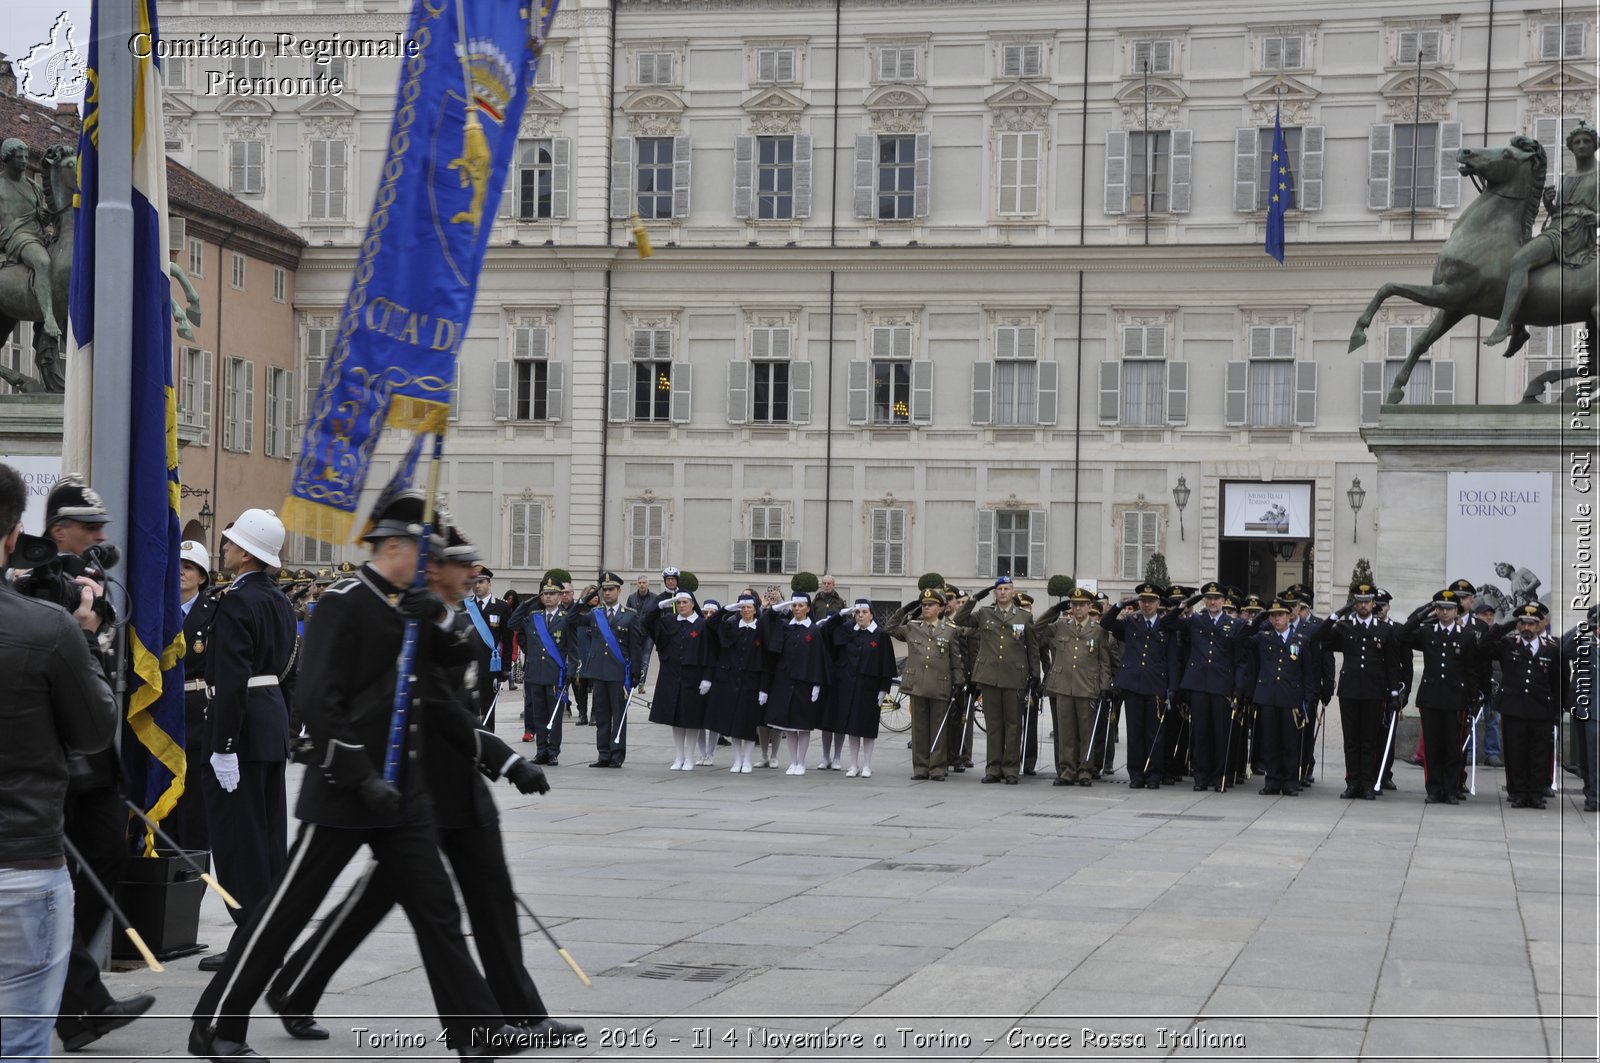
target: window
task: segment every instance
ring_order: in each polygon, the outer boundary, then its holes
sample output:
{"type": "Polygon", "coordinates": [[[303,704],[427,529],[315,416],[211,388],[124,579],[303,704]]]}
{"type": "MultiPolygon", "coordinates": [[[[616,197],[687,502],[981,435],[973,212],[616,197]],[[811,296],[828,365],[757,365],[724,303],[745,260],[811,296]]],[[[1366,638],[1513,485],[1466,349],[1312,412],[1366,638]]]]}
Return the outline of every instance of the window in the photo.
{"type": "Polygon", "coordinates": [[[1268,71],[1279,71],[1296,70],[1304,67],[1304,37],[1300,35],[1270,35],[1262,38],[1262,60],[1261,69],[1268,71]]]}
{"type": "Polygon", "coordinates": [[[879,49],[878,80],[891,82],[917,80],[917,48],[913,46],[896,46],[879,49]]]}
{"type": "Polygon", "coordinates": [[[329,80],[337,80],[347,87],[350,83],[350,60],[346,57],[330,57],[323,71],[329,80]]]}
{"type": "Polygon", "coordinates": [[[1159,548],[1159,520],[1156,512],[1144,510],[1128,510],[1122,514],[1122,549],[1120,578],[1124,580],[1142,580],[1148,560],[1159,548]]]}
{"type": "Polygon", "coordinates": [[[915,217],[916,136],[912,135],[886,135],[877,137],[878,156],[877,217],[882,220],[899,220],[915,217]]]}
{"type": "Polygon", "coordinates": [[[1011,576],[1015,578],[1026,578],[1037,573],[1030,572],[1031,536],[1030,524],[1033,514],[1028,511],[1000,510],[995,512],[995,550],[996,576],[1011,576]]]}
{"type": "Polygon", "coordinates": [[[536,71],[534,84],[539,87],[550,87],[556,84],[556,53],[554,49],[548,47],[539,60],[536,71]]]}
{"type": "Polygon", "coordinates": [[[347,187],[347,143],[339,140],[312,140],[310,144],[310,218],[315,219],[343,219],[346,215],[347,187]]]}
{"type": "Polygon", "coordinates": [[[292,374],[289,370],[273,367],[267,367],[267,411],[266,456],[288,458],[292,456],[293,395],[292,374]]]}
{"type": "MultiPolygon", "coordinates": [[[[1273,158],[1274,130],[1270,128],[1261,131],[1257,139],[1259,145],[1257,178],[1256,209],[1265,210],[1270,208],[1272,195],[1277,185],[1276,167],[1273,158]]],[[[1291,186],[1296,194],[1294,206],[1300,208],[1302,141],[1302,130],[1298,127],[1286,127],[1282,130],[1288,158],[1291,186]]]]}
{"type": "Polygon", "coordinates": [[[1249,353],[1248,378],[1249,400],[1248,424],[1255,427],[1286,427],[1294,424],[1295,366],[1294,362],[1295,330],[1293,326],[1252,326],[1249,332],[1249,353]]]}
{"type": "Polygon", "coordinates": [[[286,301],[286,287],[287,275],[285,270],[281,267],[273,267],[273,300],[281,303],[286,301]]]}
{"type": "Polygon", "coordinates": [[[1439,125],[1435,123],[1399,124],[1394,125],[1393,178],[1392,206],[1396,208],[1409,208],[1415,199],[1415,205],[1421,207],[1434,207],[1436,200],[1435,192],[1438,179],[1439,147],[1439,125]]]}
{"type": "Polygon", "coordinates": [[[993,423],[997,425],[1034,425],[1038,423],[1038,366],[1037,362],[1038,332],[1037,328],[1004,326],[997,329],[996,338],[993,423]]]}
{"type": "Polygon", "coordinates": [[[674,137],[641,137],[636,140],[638,157],[635,169],[637,211],[642,219],[663,219],[673,217],[673,201],[674,137]]]}
{"type": "Polygon", "coordinates": [[[246,285],[246,259],[244,255],[236,252],[231,255],[232,269],[232,287],[239,290],[244,290],[246,285]]]}
{"type": "Polygon", "coordinates": [[[179,350],[179,382],[177,398],[178,424],[203,431],[202,444],[209,444],[212,398],[212,369],[211,352],[199,348],[185,346],[179,350]]]}
{"type": "Polygon", "coordinates": [[[665,506],[661,503],[634,502],[629,505],[628,516],[628,568],[634,572],[660,570],[663,564],[664,542],[665,506]]]}
{"type": "Polygon", "coordinates": [[[548,138],[523,142],[521,146],[517,174],[517,217],[523,220],[549,219],[553,217],[554,170],[553,141],[548,138]]]}
{"type": "Polygon", "coordinates": [[[181,57],[169,57],[160,59],[164,87],[170,90],[183,90],[187,88],[188,59],[181,57]]]}
{"type": "MultiPolygon", "coordinates": [[[[1387,330],[1386,354],[1382,384],[1385,393],[1392,387],[1406,359],[1411,346],[1427,331],[1427,324],[1390,326],[1387,330]]],[[[1404,403],[1410,405],[1433,404],[1433,364],[1429,356],[1424,355],[1415,365],[1406,385],[1404,403]]]]}
{"type": "Polygon", "coordinates": [[[787,423],[790,419],[790,364],[791,330],[785,327],[764,327],[751,329],[751,380],[752,421],[766,423],[787,423]]]}
{"type": "Polygon", "coordinates": [[[309,412],[320,389],[323,371],[337,338],[337,329],[332,327],[312,327],[307,329],[305,350],[302,366],[305,391],[304,409],[309,412]]]}
{"type": "Polygon", "coordinates": [[[906,575],[906,510],[901,507],[875,507],[870,510],[869,521],[869,537],[870,575],[877,576],[901,577],[906,575]]]}
{"type": "Polygon", "coordinates": [[[1540,30],[1540,60],[1549,62],[1583,58],[1586,52],[1587,26],[1581,22],[1546,23],[1540,30]]]}
{"type": "Polygon", "coordinates": [[[1040,77],[1042,70],[1043,49],[1041,43],[1028,43],[1010,43],[1003,45],[1001,52],[1001,77],[1011,79],[1040,77]]]}
{"type": "Polygon", "coordinates": [[[636,329],[633,334],[632,354],[633,362],[633,420],[643,422],[666,422],[670,420],[672,339],[671,332],[665,329],[636,329]]]}
{"type": "Polygon", "coordinates": [[[1439,62],[1442,37],[1440,30],[1405,30],[1398,33],[1398,62],[1403,65],[1412,65],[1418,63],[1420,53],[1420,61],[1425,64],[1435,64],[1439,62]]]}
{"type": "Polygon", "coordinates": [[[1164,426],[1167,422],[1165,396],[1167,372],[1165,346],[1166,326],[1127,326],[1122,329],[1122,405],[1120,423],[1131,426],[1164,426]]]}
{"type": "Polygon", "coordinates": [[[537,568],[543,566],[542,549],[543,543],[544,503],[540,501],[515,501],[510,504],[509,512],[508,561],[511,568],[537,568]]]}
{"type": "Polygon", "coordinates": [[[784,570],[783,507],[775,505],[757,505],[750,508],[750,536],[749,540],[750,560],[748,571],[755,574],[781,574],[784,570]]]}
{"type": "Polygon", "coordinates": [[[233,140],[229,146],[229,191],[240,194],[260,194],[264,188],[264,166],[265,144],[263,140],[233,140]]]}
{"type": "Polygon", "coordinates": [[[775,84],[790,84],[796,80],[796,53],[794,49],[759,49],[756,54],[756,79],[758,83],[775,84]]]}
{"type": "Polygon", "coordinates": [[[790,219],[794,218],[795,138],[791,136],[759,136],[757,140],[756,202],[757,218],[765,220],[790,219]]]}
{"type": "Polygon", "coordinates": [[[512,417],[517,420],[545,420],[550,418],[550,364],[548,360],[548,330],[543,328],[519,327],[513,330],[513,342],[512,417]]]}
{"type": "Polygon", "coordinates": [[[224,384],[224,425],[223,446],[227,451],[250,452],[253,446],[253,363],[237,358],[228,358],[225,363],[224,384]]]}
{"type": "MultiPolygon", "coordinates": [[[[1575,366],[1577,356],[1575,348],[1581,326],[1576,323],[1558,327],[1537,327],[1529,329],[1530,337],[1523,360],[1525,369],[1523,383],[1524,389],[1544,372],[1568,368],[1575,366]]],[[[1559,382],[1551,386],[1557,388],[1565,387],[1564,383],[1559,382]]]]}
{"type": "Polygon", "coordinates": [[[880,425],[908,424],[910,420],[911,382],[911,328],[906,326],[872,328],[872,423],[880,425]]]}
{"type": "Polygon", "coordinates": [[[266,77],[266,57],[239,56],[231,59],[229,70],[236,79],[260,79],[266,77]]]}
{"type": "Polygon", "coordinates": [[[187,271],[191,278],[198,278],[203,276],[204,255],[204,245],[199,239],[189,238],[188,243],[188,264],[187,271]]]}
{"type": "Polygon", "coordinates": [[[675,55],[670,52],[640,52],[636,58],[637,84],[641,86],[668,86],[675,84],[675,55]]]}
{"type": "Polygon", "coordinates": [[[1143,73],[1148,66],[1148,73],[1163,75],[1173,73],[1173,42],[1169,40],[1147,40],[1135,42],[1133,49],[1133,73],[1143,73]]]}
{"type": "Polygon", "coordinates": [[[998,142],[998,213],[1003,216],[1023,216],[1036,215],[1039,211],[1041,133],[1001,133],[998,142]]]}
{"type": "Polygon", "coordinates": [[[295,536],[299,541],[299,548],[298,553],[301,561],[305,564],[313,566],[323,566],[332,565],[335,560],[335,549],[334,544],[303,536],[295,536]]]}
{"type": "Polygon", "coordinates": [[[1141,213],[1146,209],[1145,196],[1149,196],[1148,210],[1153,213],[1167,212],[1170,208],[1172,137],[1171,131],[1135,132],[1128,133],[1128,213],[1141,213]]]}

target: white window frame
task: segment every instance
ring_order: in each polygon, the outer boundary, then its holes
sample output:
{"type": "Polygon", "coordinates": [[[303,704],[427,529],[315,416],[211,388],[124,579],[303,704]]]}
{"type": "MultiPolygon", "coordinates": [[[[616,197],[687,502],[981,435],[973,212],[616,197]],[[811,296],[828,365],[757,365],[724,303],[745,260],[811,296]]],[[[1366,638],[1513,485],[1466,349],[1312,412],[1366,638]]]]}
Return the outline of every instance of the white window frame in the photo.
{"type": "Polygon", "coordinates": [[[1034,550],[1034,523],[1039,511],[1026,509],[996,509],[994,533],[994,571],[996,576],[1006,575],[1019,579],[1040,579],[1045,573],[1031,572],[1031,560],[1034,550]],[[1003,534],[1011,536],[1012,553],[1002,554],[1001,538],[1003,534]],[[1021,539],[1022,551],[1019,556],[1015,551],[1018,535],[1021,539]],[[1020,558],[1024,571],[1018,572],[1014,563],[1020,558]],[[1002,557],[1009,558],[1013,563],[1009,567],[1002,563],[1002,557]],[[1008,523],[1012,527],[1002,530],[1001,523],[1008,523]]]}
{"type": "Polygon", "coordinates": [[[250,453],[253,448],[253,431],[254,365],[252,361],[230,357],[224,361],[224,407],[223,448],[229,452],[250,453]]]}
{"type": "Polygon", "coordinates": [[[281,303],[286,302],[287,276],[286,270],[282,267],[274,266],[273,271],[273,301],[281,303]]]}
{"type": "MultiPolygon", "coordinates": [[[[750,421],[754,424],[782,425],[793,422],[793,329],[788,326],[757,326],[749,329],[750,391],[750,421]],[[762,417],[757,398],[758,378],[765,369],[775,381],[778,365],[785,366],[781,405],[785,416],[779,417],[772,415],[778,405],[775,388],[769,393],[767,416],[762,417]]],[[[769,389],[774,386],[769,380],[769,389]]]]}
{"type": "Polygon", "coordinates": [[[1161,551],[1160,536],[1161,529],[1160,514],[1152,509],[1127,509],[1121,512],[1120,531],[1120,579],[1125,580],[1143,580],[1145,568],[1151,555],[1161,551]]]}
{"type": "Polygon", "coordinates": [[[258,195],[264,193],[265,161],[266,142],[258,138],[243,138],[229,142],[229,192],[240,195],[258,195]]]}
{"type": "Polygon", "coordinates": [[[513,329],[510,419],[521,422],[532,422],[552,420],[550,406],[551,375],[549,353],[549,329],[544,327],[518,326],[513,329]],[[541,401],[544,407],[544,416],[537,416],[541,401]],[[539,366],[543,367],[543,381],[540,380],[539,366]]]}
{"type": "Polygon", "coordinates": [[[187,241],[188,259],[187,272],[191,279],[204,277],[204,245],[202,241],[190,236],[187,241]]]}
{"type": "Polygon", "coordinates": [[[675,217],[676,193],[676,170],[678,163],[678,137],[666,136],[642,136],[634,138],[633,193],[633,208],[644,220],[665,220],[675,217]],[[643,149],[647,142],[653,145],[657,154],[648,165],[651,172],[659,175],[665,173],[665,188],[658,182],[649,192],[641,188],[641,178],[647,168],[642,159],[643,149]],[[642,209],[641,197],[649,194],[654,205],[649,212],[642,209]],[[666,145],[670,158],[664,162],[659,158],[659,150],[662,145],[666,145]],[[659,213],[662,200],[667,207],[666,213],[659,213]]]}
{"type": "Polygon", "coordinates": [[[296,553],[303,564],[314,566],[330,566],[334,563],[336,551],[335,544],[303,535],[295,535],[298,541],[296,553]]]}
{"type": "Polygon", "coordinates": [[[1023,80],[1043,77],[1044,49],[1042,42],[1032,41],[1013,41],[1002,43],[1000,51],[1000,78],[1008,80],[1023,80]]]}
{"type": "Polygon", "coordinates": [[[308,415],[320,389],[322,376],[330,353],[338,338],[338,329],[336,325],[328,326],[307,326],[303,354],[300,364],[301,376],[304,393],[303,411],[308,415]]]}
{"type": "Polygon", "coordinates": [[[907,508],[902,506],[875,506],[868,509],[868,543],[869,575],[876,577],[906,577],[908,569],[908,540],[909,514],[907,508]]]}
{"type": "MultiPolygon", "coordinates": [[[[1170,338],[1170,326],[1162,325],[1123,325],[1119,331],[1120,343],[1119,358],[1123,366],[1118,424],[1129,427],[1164,427],[1168,424],[1166,366],[1169,358],[1168,345],[1170,338]],[[1152,404],[1157,413],[1155,419],[1135,420],[1131,418],[1130,387],[1128,368],[1130,363],[1142,366],[1159,364],[1160,370],[1148,370],[1153,375],[1159,377],[1159,387],[1145,382],[1146,391],[1156,396],[1152,404]],[[1150,340],[1159,338],[1159,353],[1152,355],[1149,351],[1150,340]]],[[[1151,394],[1145,394],[1144,399],[1149,400],[1151,394]]]]}
{"type": "Polygon", "coordinates": [[[784,85],[797,83],[799,66],[797,49],[791,47],[757,48],[755,55],[755,84],[784,85]]]}
{"type": "Polygon", "coordinates": [[[1144,213],[1141,196],[1151,196],[1150,214],[1172,214],[1174,182],[1174,131],[1167,129],[1128,131],[1127,168],[1127,213],[1131,215],[1144,213]],[[1154,149],[1149,152],[1149,168],[1154,170],[1154,182],[1146,172],[1147,153],[1144,146],[1149,138],[1153,138],[1154,149]],[[1140,191],[1135,191],[1136,181],[1140,183],[1140,191]],[[1152,183],[1158,190],[1151,192],[1152,183]]]}
{"type": "Polygon", "coordinates": [[[1305,33],[1268,34],[1261,37],[1260,70],[1270,72],[1293,71],[1304,70],[1307,66],[1307,39],[1305,33]]]}
{"type": "Polygon", "coordinates": [[[1002,217],[1036,217],[1041,211],[1044,143],[1043,133],[1037,132],[1002,132],[998,134],[996,144],[996,213],[1002,217]]]}
{"type": "Polygon", "coordinates": [[[1142,75],[1144,71],[1144,56],[1148,56],[1150,61],[1149,70],[1150,75],[1168,76],[1175,72],[1177,43],[1173,38],[1153,38],[1134,41],[1129,53],[1132,66],[1131,75],[1142,75]]]}
{"type": "Polygon", "coordinates": [[[881,134],[876,138],[874,161],[874,219],[881,221],[909,221],[917,218],[916,203],[917,171],[922,162],[918,146],[918,134],[881,134]],[[886,193],[883,185],[884,167],[892,167],[896,174],[907,174],[911,177],[910,188],[898,188],[886,193]],[[909,160],[901,156],[898,149],[893,163],[883,161],[883,146],[891,140],[899,148],[908,145],[912,148],[909,160]],[[894,207],[890,214],[884,214],[885,196],[892,197],[894,207]],[[901,209],[902,203],[908,204],[905,211],[901,209]]]}
{"type": "Polygon", "coordinates": [[[880,45],[875,56],[874,68],[877,75],[875,81],[889,83],[902,83],[919,81],[920,52],[916,45],[880,45]]]}
{"type": "MultiPolygon", "coordinates": [[[[1385,395],[1391,387],[1412,346],[1428,329],[1428,323],[1413,324],[1391,324],[1384,329],[1385,351],[1382,387],[1385,395]]],[[[1433,405],[1433,379],[1434,367],[1430,352],[1424,354],[1415,365],[1407,383],[1403,402],[1407,405],[1433,405]]]]}
{"type": "Polygon", "coordinates": [[[188,59],[184,57],[167,56],[160,59],[163,88],[172,91],[184,91],[188,89],[188,59]]]}
{"type": "Polygon", "coordinates": [[[507,506],[506,564],[512,569],[541,569],[544,565],[543,550],[544,546],[545,504],[544,500],[514,499],[507,506]]]}
{"type": "Polygon", "coordinates": [[[659,571],[664,563],[667,514],[665,504],[660,502],[630,501],[626,513],[627,526],[625,530],[628,544],[629,570],[635,572],[659,571]]]}
{"type": "Polygon", "coordinates": [[[632,333],[629,399],[630,422],[667,424],[672,422],[671,384],[674,347],[674,338],[671,328],[635,328],[632,333]],[[639,416],[640,388],[639,367],[645,364],[656,366],[652,371],[654,381],[649,416],[639,416]],[[667,393],[664,403],[658,395],[663,390],[667,393]],[[660,385],[664,378],[667,384],[665,390],[660,385]],[[657,405],[664,405],[664,411],[657,411],[657,405]]]}
{"type": "Polygon", "coordinates": [[[996,327],[995,340],[992,425],[1000,426],[1033,426],[1039,424],[1039,329],[1036,325],[1008,326],[996,327]]]}
{"type": "Polygon", "coordinates": [[[555,152],[555,138],[543,137],[519,140],[517,148],[516,174],[511,193],[515,200],[514,215],[519,221],[543,221],[555,219],[556,177],[555,152]],[[526,185],[531,180],[533,184],[533,209],[531,213],[523,210],[527,200],[526,185]],[[546,162],[536,158],[530,163],[529,156],[542,150],[546,153],[546,162]],[[541,179],[548,187],[548,196],[540,196],[541,179]],[[541,204],[548,205],[549,213],[541,212],[541,204]]]}
{"type": "Polygon", "coordinates": [[[267,422],[266,427],[265,452],[267,457],[291,458],[293,445],[292,428],[294,421],[294,384],[292,371],[269,365],[266,371],[267,422]]]}
{"type": "Polygon", "coordinates": [[[640,87],[669,87],[678,85],[677,58],[675,52],[663,50],[638,51],[634,57],[635,84],[640,87]]]}
{"type": "Polygon", "coordinates": [[[1586,57],[1590,29],[1586,22],[1579,20],[1546,22],[1539,29],[1537,50],[1539,62],[1558,62],[1566,60],[1579,60],[1586,57]]]}
{"type": "Polygon", "coordinates": [[[1247,350],[1247,425],[1258,428],[1289,428],[1295,425],[1295,386],[1296,328],[1292,325],[1253,325],[1248,329],[1247,350]]]}
{"type": "Polygon", "coordinates": [[[872,406],[869,423],[881,427],[906,426],[911,425],[911,367],[914,339],[912,325],[873,326],[871,330],[871,373],[869,385],[872,389],[872,406]],[[890,412],[888,418],[879,418],[876,399],[878,367],[881,362],[892,366],[905,366],[905,414],[897,413],[894,393],[897,381],[890,380],[890,412]]]}
{"type": "Polygon", "coordinates": [[[185,345],[179,348],[179,384],[177,398],[178,424],[197,429],[201,432],[201,445],[209,445],[212,416],[212,352],[198,347],[185,345]]]}
{"type": "Polygon", "coordinates": [[[761,221],[793,221],[796,217],[797,136],[791,135],[756,135],[754,140],[752,200],[753,212],[750,218],[761,221]],[[773,174],[775,188],[771,191],[765,191],[762,178],[767,173],[773,174]],[[767,146],[773,147],[776,161],[766,163],[764,156],[767,146]],[[788,191],[781,191],[782,173],[788,171],[788,191]],[[782,161],[782,146],[785,141],[788,145],[788,162],[782,161]],[[765,209],[770,202],[772,213],[767,213],[765,209]]]}
{"type": "Polygon", "coordinates": [[[1440,139],[1443,133],[1442,123],[1436,122],[1419,123],[1395,123],[1392,154],[1391,206],[1395,209],[1406,209],[1410,207],[1409,199],[1414,185],[1417,195],[1416,206],[1420,209],[1431,209],[1437,206],[1440,159],[1440,139]],[[1419,142],[1414,152],[1410,146],[1401,147],[1402,130],[1409,130],[1412,137],[1417,137],[1419,128],[1432,130],[1432,146],[1426,148],[1419,142]],[[1428,181],[1402,182],[1401,175],[1402,165],[1409,173],[1414,153],[1417,173],[1428,175],[1428,181]],[[1407,198],[1402,201],[1402,191],[1407,198]]]}
{"type": "MultiPolygon", "coordinates": [[[[1270,209],[1272,166],[1273,130],[1268,128],[1260,131],[1257,138],[1258,146],[1255,178],[1257,187],[1255,205],[1257,211],[1266,211],[1270,209]]],[[[1283,126],[1286,151],[1288,155],[1291,185],[1295,198],[1291,209],[1297,211],[1301,210],[1302,167],[1304,132],[1301,126],[1283,126]]]]}
{"type": "Polygon", "coordinates": [[[247,272],[247,263],[246,256],[238,252],[233,252],[231,259],[231,285],[233,289],[241,291],[246,290],[247,272]]]}
{"type": "Polygon", "coordinates": [[[1396,63],[1401,66],[1416,66],[1418,61],[1418,51],[1421,50],[1421,62],[1423,66],[1439,65],[1443,54],[1444,40],[1443,30],[1438,28],[1414,28],[1399,30],[1396,34],[1396,63]]]}
{"type": "Polygon", "coordinates": [[[346,141],[334,139],[312,139],[307,146],[308,172],[307,180],[308,196],[308,217],[312,220],[342,220],[347,217],[349,196],[348,145],[346,141]]]}

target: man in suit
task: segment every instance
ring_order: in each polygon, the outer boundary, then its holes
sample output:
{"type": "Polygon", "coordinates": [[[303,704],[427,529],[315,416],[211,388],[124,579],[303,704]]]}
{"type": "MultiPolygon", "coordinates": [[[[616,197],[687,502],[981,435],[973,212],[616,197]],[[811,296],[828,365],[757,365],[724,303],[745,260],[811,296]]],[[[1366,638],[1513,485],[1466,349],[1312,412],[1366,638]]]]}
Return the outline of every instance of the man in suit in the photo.
{"type": "Polygon", "coordinates": [[[519,608],[509,621],[511,628],[520,633],[524,652],[524,742],[536,741],[535,764],[554,766],[559,762],[564,711],[561,707],[562,694],[573,675],[576,653],[569,629],[572,613],[559,608],[564,583],[548,576],[541,585],[538,599],[531,599],[519,608]]]}
{"type": "Polygon", "coordinates": [[[493,571],[485,567],[476,575],[472,596],[467,599],[466,610],[478,634],[478,703],[486,726],[492,729],[495,701],[503,675],[503,665],[510,657],[506,641],[511,630],[509,605],[492,594],[493,571]]]}
{"type": "Polygon", "coordinates": [[[621,577],[610,571],[601,574],[598,588],[577,605],[572,622],[579,639],[581,673],[591,684],[591,713],[596,732],[597,760],[589,765],[598,768],[621,768],[626,757],[626,711],[628,698],[643,669],[645,645],[640,614],[620,604],[621,577]]]}

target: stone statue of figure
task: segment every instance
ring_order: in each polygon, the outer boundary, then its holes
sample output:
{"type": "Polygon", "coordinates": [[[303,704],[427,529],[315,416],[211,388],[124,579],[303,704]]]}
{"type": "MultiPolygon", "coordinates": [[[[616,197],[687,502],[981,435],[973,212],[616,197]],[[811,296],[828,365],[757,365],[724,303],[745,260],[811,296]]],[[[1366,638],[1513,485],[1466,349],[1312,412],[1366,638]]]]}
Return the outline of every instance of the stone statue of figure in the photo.
{"type": "Polygon", "coordinates": [[[8,138],[0,146],[0,255],[5,263],[20,263],[30,271],[32,292],[43,312],[42,327],[46,336],[57,340],[61,335],[51,288],[51,260],[46,241],[46,227],[54,217],[46,202],[44,192],[37,182],[27,174],[28,145],[18,138],[8,138]]]}
{"type": "Polygon", "coordinates": [[[1540,266],[1557,262],[1568,268],[1583,267],[1595,258],[1596,250],[1596,224],[1600,209],[1600,186],[1596,166],[1596,130],[1581,121],[1565,138],[1576,162],[1574,170],[1562,178],[1559,188],[1545,188],[1542,197],[1548,218],[1544,230],[1523,245],[1512,259],[1501,316],[1496,328],[1484,341],[1486,345],[1496,345],[1508,339],[1515,329],[1517,316],[1528,290],[1530,274],[1540,266]]]}

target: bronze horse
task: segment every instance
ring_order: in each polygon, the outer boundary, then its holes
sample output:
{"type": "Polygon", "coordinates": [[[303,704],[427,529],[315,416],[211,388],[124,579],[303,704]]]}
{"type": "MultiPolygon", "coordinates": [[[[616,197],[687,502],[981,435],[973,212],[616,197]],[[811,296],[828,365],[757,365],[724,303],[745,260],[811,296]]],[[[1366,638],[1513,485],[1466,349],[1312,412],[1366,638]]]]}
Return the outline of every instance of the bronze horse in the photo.
{"type": "MultiPolygon", "coordinates": [[[[1439,255],[1431,284],[1386,283],[1379,289],[1357,322],[1348,349],[1353,352],[1367,343],[1366,329],[1385,300],[1397,295],[1439,310],[1421,337],[1415,342],[1385,399],[1385,404],[1399,404],[1415,364],[1434,343],[1468,315],[1499,319],[1513,255],[1532,235],[1548,165],[1542,145],[1530,138],[1517,136],[1505,147],[1462,148],[1455,154],[1460,170],[1480,188],[1480,195],[1463,211],[1439,255]]],[[[1505,357],[1515,355],[1529,340],[1527,326],[1553,326],[1585,321],[1592,338],[1600,312],[1596,262],[1592,259],[1580,268],[1563,268],[1558,262],[1535,270],[1505,357]]],[[[1545,381],[1542,376],[1524,395],[1524,401],[1536,401],[1545,381]]]]}
{"type": "MultiPolygon", "coordinates": [[[[51,294],[61,335],[65,336],[74,227],[73,199],[77,191],[77,156],[74,150],[63,145],[51,145],[42,156],[45,201],[57,234],[49,244],[51,294]]],[[[41,324],[44,314],[30,286],[28,268],[18,263],[7,265],[0,262],[0,344],[4,343],[21,320],[41,324]]],[[[62,340],[45,335],[44,328],[34,328],[34,355],[39,377],[29,378],[0,367],[0,376],[15,387],[48,392],[60,392],[65,388],[61,368],[62,340]]]]}

